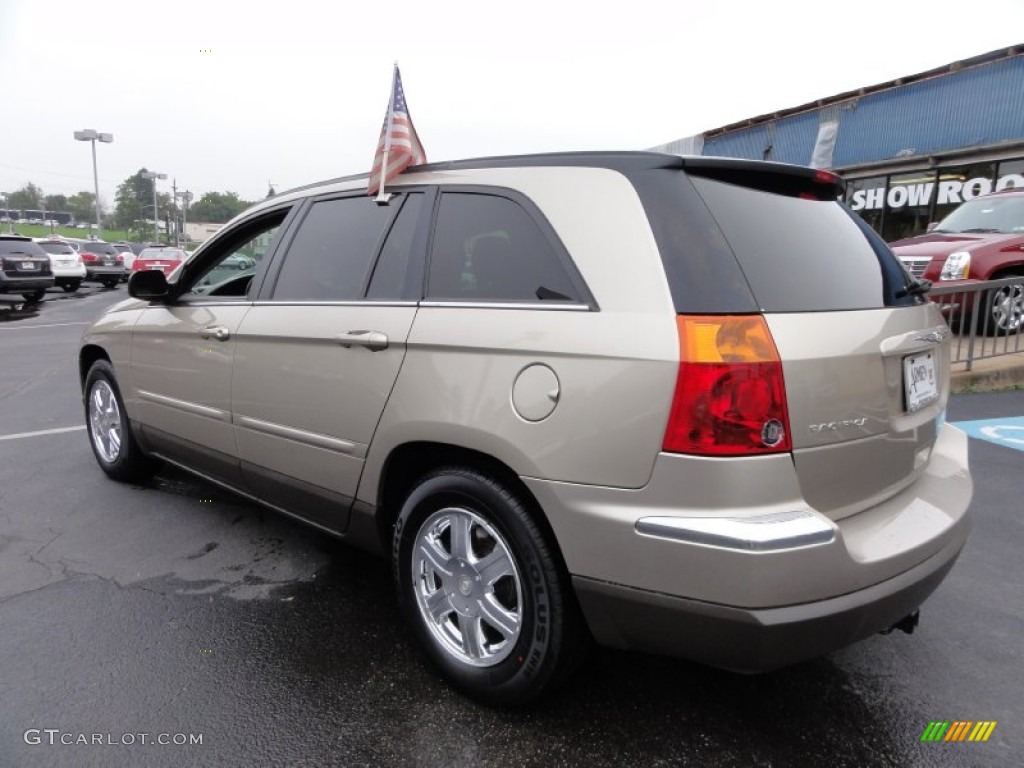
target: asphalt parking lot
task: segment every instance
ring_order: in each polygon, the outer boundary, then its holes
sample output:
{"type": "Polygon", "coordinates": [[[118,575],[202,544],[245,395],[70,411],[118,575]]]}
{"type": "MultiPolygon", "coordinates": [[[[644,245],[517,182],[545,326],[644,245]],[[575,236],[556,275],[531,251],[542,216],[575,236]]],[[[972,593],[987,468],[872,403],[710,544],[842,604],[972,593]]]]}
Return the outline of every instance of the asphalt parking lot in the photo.
{"type": "MultiPolygon", "coordinates": [[[[84,324],[125,293],[124,287],[69,297],[53,291],[41,305],[12,312],[0,305],[0,766],[608,765],[837,766],[1019,765],[1024,727],[1022,717],[1024,610],[1024,453],[1007,443],[971,440],[974,530],[956,568],[924,606],[916,634],[878,636],[824,658],[764,676],[744,677],[674,660],[596,649],[565,688],[532,708],[507,712],[480,707],[448,688],[425,664],[399,620],[387,564],[174,470],[165,470],[147,487],[109,482],[95,465],[84,430],[75,354],[84,324]],[[999,721],[987,743],[920,743],[923,730],[933,720],[999,721]]],[[[954,396],[947,415],[952,422],[1024,416],[1024,391],[954,396]]]]}

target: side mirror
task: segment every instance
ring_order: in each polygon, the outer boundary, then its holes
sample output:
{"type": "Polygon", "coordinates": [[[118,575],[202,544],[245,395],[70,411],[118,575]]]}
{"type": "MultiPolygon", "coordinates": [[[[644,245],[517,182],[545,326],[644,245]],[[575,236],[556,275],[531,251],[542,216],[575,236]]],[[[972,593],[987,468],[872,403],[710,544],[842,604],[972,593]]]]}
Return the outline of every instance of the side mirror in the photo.
{"type": "Polygon", "coordinates": [[[131,275],[128,282],[128,292],[131,297],[144,300],[157,300],[166,298],[169,293],[169,288],[164,271],[155,269],[137,271],[131,275]]]}

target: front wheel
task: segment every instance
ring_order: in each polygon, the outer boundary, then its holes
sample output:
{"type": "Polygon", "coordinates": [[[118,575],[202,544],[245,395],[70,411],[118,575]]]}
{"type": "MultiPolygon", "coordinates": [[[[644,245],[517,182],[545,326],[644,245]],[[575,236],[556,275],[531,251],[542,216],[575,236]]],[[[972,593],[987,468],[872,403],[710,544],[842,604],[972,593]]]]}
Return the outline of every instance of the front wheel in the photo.
{"type": "Polygon", "coordinates": [[[986,294],[984,300],[985,313],[979,313],[979,323],[983,323],[982,317],[987,313],[987,323],[982,324],[990,335],[1011,335],[1020,333],[1024,324],[1024,284],[1017,284],[1005,286],[991,291],[986,294]]]}
{"type": "Polygon", "coordinates": [[[85,398],[86,424],[93,452],[100,466],[109,477],[122,481],[140,481],[151,475],[156,467],[156,463],[142,454],[133,436],[112,365],[107,360],[97,360],[90,369],[86,377],[84,390],[85,398]]]}
{"type": "Polygon", "coordinates": [[[453,684],[487,704],[512,705],[528,702],[563,680],[579,660],[585,636],[571,587],[554,549],[516,493],[497,480],[469,468],[451,467],[429,474],[417,483],[401,509],[393,537],[393,572],[400,605],[426,655],[453,684]]]}

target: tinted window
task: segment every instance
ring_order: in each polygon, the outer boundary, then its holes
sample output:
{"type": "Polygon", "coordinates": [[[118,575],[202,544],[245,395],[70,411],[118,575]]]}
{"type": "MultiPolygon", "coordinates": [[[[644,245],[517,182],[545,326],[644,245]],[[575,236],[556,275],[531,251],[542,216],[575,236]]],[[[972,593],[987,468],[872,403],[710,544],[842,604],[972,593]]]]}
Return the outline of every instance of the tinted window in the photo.
{"type": "Polygon", "coordinates": [[[389,206],[379,206],[365,196],[317,202],[311,207],[289,247],[272,295],[272,299],[289,301],[348,300],[360,297],[386,224],[394,209],[389,206]]]}
{"type": "Polygon", "coordinates": [[[100,255],[108,255],[115,256],[119,253],[114,247],[107,243],[91,243],[85,243],[82,247],[85,252],[100,255]]]}
{"type": "Polygon", "coordinates": [[[0,240],[0,254],[5,255],[21,255],[44,256],[47,255],[38,244],[32,241],[8,240],[0,240]]]}
{"type": "Polygon", "coordinates": [[[74,249],[70,245],[63,243],[41,243],[40,246],[48,253],[58,255],[77,255],[74,249]]]}
{"type": "Polygon", "coordinates": [[[516,301],[579,301],[579,294],[553,248],[536,224],[522,207],[510,199],[489,195],[462,193],[445,193],[441,199],[432,248],[428,289],[428,298],[470,301],[485,300],[516,301]]]}
{"type": "MultiPolygon", "coordinates": [[[[402,207],[397,218],[388,235],[370,282],[367,298],[380,300],[404,298],[407,293],[411,252],[417,224],[422,207],[423,194],[410,194],[402,207]]],[[[415,298],[419,298],[418,292],[415,298]]]]}
{"type": "Polygon", "coordinates": [[[900,303],[915,303],[916,299],[897,300],[894,293],[904,286],[905,279],[894,256],[882,245],[873,248],[855,215],[836,202],[809,200],[749,189],[741,186],[694,177],[693,183],[718,223],[739,263],[761,309],[768,312],[821,311],[879,308],[900,303]]]}

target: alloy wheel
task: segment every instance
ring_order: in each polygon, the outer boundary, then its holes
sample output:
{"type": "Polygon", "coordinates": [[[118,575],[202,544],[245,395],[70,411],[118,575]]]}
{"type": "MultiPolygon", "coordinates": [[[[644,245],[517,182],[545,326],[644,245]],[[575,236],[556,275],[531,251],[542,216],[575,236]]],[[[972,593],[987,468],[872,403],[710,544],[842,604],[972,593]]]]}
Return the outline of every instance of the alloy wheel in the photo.
{"type": "Polygon", "coordinates": [[[107,381],[100,379],[94,383],[89,396],[89,409],[88,413],[92,440],[99,456],[108,464],[115,462],[121,453],[122,441],[122,424],[120,411],[115,393],[107,381]]]}

